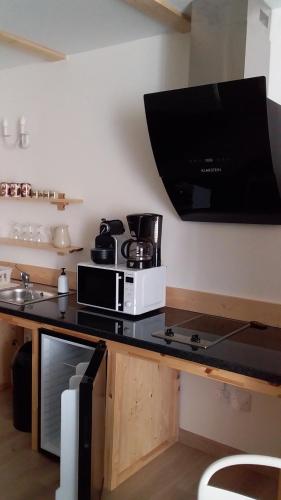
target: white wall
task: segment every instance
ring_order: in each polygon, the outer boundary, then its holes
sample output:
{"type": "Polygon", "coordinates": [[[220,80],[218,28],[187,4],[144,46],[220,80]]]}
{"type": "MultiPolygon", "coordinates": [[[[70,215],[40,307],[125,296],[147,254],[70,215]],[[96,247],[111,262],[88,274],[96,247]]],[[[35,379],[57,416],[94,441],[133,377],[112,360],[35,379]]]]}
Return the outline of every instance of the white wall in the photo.
{"type": "Polygon", "coordinates": [[[281,269],[280,264],[281,232],[279,227],[182,222],[173,208],[158,176],[150,146],[144,114],[142,94],[163,89],[185,86],[188,78],[188,35],[165,35],[74,56],[67,62],[37,64],[1,71],[0,88],[1,113],[13,126],[17,117],[24,112],[31,135],[31,146],[29,150],[7,149],[1,144],[1,179],[10,181],[19,180],[30,182],[35,186],[55,189],[85,200],[84,204],[70,207],[64,212],[59,212],[50,206],[19,205],[16,201],[1,202],[3,216],[0,222],[1,235],[8,235],[10,221],[40,222],[44,224],[69,223],[73,244],[83,244],[87,250],[82,255],[63,258],[46,252],[0,247],[0,259],[4,259],[47,266],[74,265],[77,259],[88,258],[92,236],[97,232],[98,223],[101,217],[121,217],[125,219],[125,214],[141,210],[157,212],[164,214],[163,243],[163,258],[168,267],[168,285],[278,302],[281,298],[281,269]]]}
{"type": "MultiPolygon", "coordinates": [[[[15,68],[1,72],[0,85],[1,116],[6,116],[13,127],[17,118],[24,112],[31,135],[31,147],[27,150],[5,148],[0,141],[1,159],[1,179],[9,181],[17,180],[30,182],[35,186],[63,191],[73,197],[83,197],[84,205],[73,206],[61,213],[49,206],[19,204],[15,201],[1,202],[2,214],[0,224],[3,237],[9,233],[9,224],[14,220],[21,222],[40,222],[44,224],[69,223],[73,243],[85,245],[84,256],[79,255],[78,259],[89,258],[89,250],[92,238],[97,232],[101,217],[120,217],[125,221],[125,215],[137,211],[153,211],[163,213],[165,217],[164,236],[166,260],[173,261],[174,243],[169,237],[169,230],[175,226],[177,233],[181,230],[182,225],[170,205],[155,166],[148,137],[143,102],[143,93],[187,85],[189,41],[188,35],[165,35],[73,56],[68,61],[59,63],[46,63],[15,68]]],[[[26,263],[43,264],[50,267],[65,264],[69,267],[75,263],[75,257],[62,258],[46,252],[0,247],[0,259],[9,259],[26,263]]]]}
{"type": "MultiPolygon", "coordinates": [[[[182,392],[180,418],[180,424],[182,428],[247,452],[281,455],[281,433],[279,424],[281,417],[281,401],[274,398],[251,393],[251,410],[247,412],[236,410],[227,399],[222,399],[223,384],[188,375],[182,373],[181,386],[182,392]]],[[[218,285],[225,293],[279,302],[281,297],[279,254],[281,233],[280,227],[260,226],[225,226],[221,224],[217,227],[211,224],[201,229],[201,235],[205,240],[205,259],[202,264],[202,271],[213,283],[214,291],[218,285]],[[272,272],[278,274],[278,282],[275,287],[272,272]]],[[[269,58],[269,32],[259,21],[259,11],[261,7],[267,12],[262,0],[249,0],[245,70],[245,78],[262,74],[268,75],[268,67],[270,58],[268,93],[271,98],[281,104],[281,71],[280,64],[281,42],[280,30],[281,22],[281,9],[275,9],[272,14],[271,33],[271,49],[269,58]]],[[[195,71],[195,75],[205,73],[205,82],[211,77],[202,64],[195,71]]],[[[234,388],[229,388],[230,395],[239,395],[234,388]]],[[[199,257],[203,257],[201,247],[204,243],[200,240],[199,257]]],[[[217,74],[222,74],[223,65],[219,71],[216,66],[217,74]]],[[[238,26],[242,29],[243,24],[239,21],[238,26]]],[[[246,395],[244,391],[240,391],[240,395],[246,395]]],[[[213,76],[213,82],[217,79],[213,76]]],[[[201,276],[197,276],[201,282],[201,276]]]]}
{"type": "MultiPolygon", "coordinates": [[[[152,211],[164,214],[163,243],[163,258],[168,267],[168,285],[279,302],[281,298],[281,268],[280,264],[281,232],[279,227],[196,223],[182,222],[174,211],[157,173],[147,134],[142,97],[143,93],[185,86],[188,80],[189,35],[165,35],[74,56],[65,62],[52,64],[46,63],[11,69],[0,73],[0,99],[2,116],[6,116],[11,124],[24,112],[31,135],[31,146],[29,150],[6,149],[1,142],[1,180],[17,180],[31,182],[34,186],[64,191],[71,196],[84,198],[84,205],[70,207],[64,212],[57,212],[54,207],[41,205],[20,205],[14,201],[5,202],[0,200],[1,214],[0,227],[3,235],[7,235],[11,221],[41,222],[48,225],[64,222],[69,224],[73,243],[82,244],[87,248],[83,256],[61,257],[46,252],[0,247],[0,259],[50,267],[73,266],[78,259],[89,258],[89,248],[101,217],[120,217],[124,219],[126,214],[137,211],[152,211]]],[[[184,376],[181,421],[181,426],[194,432],[198,432],[238,447],[218,423],[209,417],[214,410],[224,416],[223,403],[213,399],[209,384],[205,381],[184,376]],[[206,420],[199,427],[196,415],[199,408],[206,420]]],[[[259,442],[259,430],[265,427],[267,420],[259,411],[254,410],[255,438],[259,442]]],[[[232,423],[231,432],[238,435],[237,416],[234,409],[225,413],[232,423]]],[[[264,398],[264,405],[273,404],[280,421],[281,402],[264,398]]],[[[240,416],[250,434],[254,432],[252,422],[240,416]]]]}
{"type": "Polygon", "coordinates": [[[281,105],[281,75],[280,64],[281,42],[281,7],[272,11],[271,27],[270,34],[271,43],[270,60],[270,78],[268,90],[269,97],[277,102],[281,105]]]}
{"type": "Polygon", "coordinates": [[[281,401],[276,398],[233,388],[231,386],[227,386],[231,396],[244,398],[246,393],[251,394],[250,408],[248,412],[235,409],[227,399],[223,399],[223,384],[191,375],[182,374],[181,381],[181,388],[182,394],[180,410],[180,427],[186,430],[249,453],[258,453],[281,456],[281,430],[280,426],[281,412],[281,401]]]}
{"type": "Polygon", "coordinates": [[[248,0],[247,27],[246,52],[245,57],[245,71],[244,76],[245,78],[265,75],[268,82],[269,74],[270,52],[270,27],[271,11],[265,4],[263,0],[248,0]],[[260,16],[263,15],[268,16],[268,27],[260,21],[260,16]]]}
{"type": "MultiPolygon", "coordinates": [[[[198,378],[190,375],[182,374],[181,387],[182,391],[180,421],[182,428],[247,452],[271,454],[281,456],[281,431],[279,423],[281,418],[281,401],[268,396],[251,393],[251,408],[249,412],[240,411],[232,407],[227,399],[222,399],[223,384],[198,378]]],[[[280,248],[281,227],[259,226],[243,226],[235,225],[235,227],[219,225],[220,235],[217,241],[218,250],[217,254],[221,259],[221,268],[215,267],[214,271],[219,273],[218,279],[226,279],[224,292],[232,294],[235,286],[238,295],[280,302],[281,287],[280,282],[280,267],[277,254],[280,248]],[[275,287],[271,272],[278,274],[278,282],[275,287]],[[225,243],[221,240],[225,237],[225,243]]],[[[270,37],[271,39],[269,59],[269,49],[268,30],[258,22],[259,7],[265,8],[260,0],[250,0],[248,7],[249,22],[247,32],[247,41],[245,77],[267,74],[269,65],[269,75],[268,94],[272,99],[281,104],[281,69],[280,64],[281,42],[280,30],[281,22],[281,9],[275,9],[272,14],[270,37]]],[[[206,264],[205,271],[210,278],[212,274],[210,259],[206,264]]],[[[208,251],[213,255],[215,245],[206,240],[208,251]]],[[[239,396],[239,390],[230,388],[230,394],[239,396]]],[[[240,391],[240,395],[245,395],[245,391],[240,391]]],[[[211,224],[208,229],[214,230],[211,224]]]]}

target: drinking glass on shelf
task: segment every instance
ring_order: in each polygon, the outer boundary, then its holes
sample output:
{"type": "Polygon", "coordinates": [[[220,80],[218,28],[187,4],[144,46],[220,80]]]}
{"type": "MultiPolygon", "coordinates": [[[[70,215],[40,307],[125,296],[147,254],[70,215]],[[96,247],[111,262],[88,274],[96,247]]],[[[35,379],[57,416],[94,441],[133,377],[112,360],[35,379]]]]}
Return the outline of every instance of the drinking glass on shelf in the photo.
{"type": "Polygon", "coordinates": [[[39,243],[44,241],[43,232],[43,226],[39,224],[35,224],[34,227],[34,241],[39,243]]]}
{"type": "Polygon", "coordinates": [[[28,241],[34,241],[34,224],[28,223],[27,226],[27,237],[28,241]]]}
{"type": "Polygon", "coordinates": [[[53,237],[53,230],[52,226],[45,225],[47,226],[44,226],[42,234],[43,236],[43,241],[50,243],[52,241],[53,237]]]}
{"type": "Polygon", "coordinates": [[[20,239],[21,233],[21,227],[19,223],[15,222],[12,223],[11,234],[11,238],[16,239],[20,239]]]}
{"type": "Polygon", "coordinates": [[[21,239],[24,241],[29,241],[29,224],[25,223],[23,225],[22,223],[21,230],[21,239]]]}

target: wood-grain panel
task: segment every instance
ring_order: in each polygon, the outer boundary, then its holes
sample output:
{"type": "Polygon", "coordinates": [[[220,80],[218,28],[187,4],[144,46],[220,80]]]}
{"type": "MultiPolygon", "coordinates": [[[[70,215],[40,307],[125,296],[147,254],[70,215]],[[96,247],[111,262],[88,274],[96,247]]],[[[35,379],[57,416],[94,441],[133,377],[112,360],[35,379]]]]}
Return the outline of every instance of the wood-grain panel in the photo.
{"type": "Polygon", "coordinates": [[[112,489],[125,480],[177,440],[178,426],[178,400],[179,380],[177,371],[147,360],[135,358],[129,355],[124,355],[120,353],[111,358],[111,372],[107,396],[109,400],[107,418],[107,432],[112,425],[113,427],[109,432],[106,445],[107,451],[107,460],[111,460],[111,464],[107,464],[107,471],[111,470],[111,476],[107,477],[106,485],[108,489],[112,489]]]}
{"type": "Polygon", "coordinates": [[[166,0],[125,0],[128,4],[134,7],[139,10],[146,15],[153,18],[157,21],[173,29],[182,33],[186,33],[190,31],[191,24],[190,22],[190,18],[186,16],[182,13],[170,2],[166,0]]]}
{"type": "Polygon", "coordinates": [[[36,55],[44,59],[51,61],[59,61],[63,60],[67,57],[64,53],[54,50],[42,45],[35,42],[14,34],[10,33],[11,32],[0,31],[0,42],[7,44],[17,49],[21,50],[26,51],[34,55],[36,55]]]}
{"type": "Polygon", "coordinates": [[[38,436],[39,430],[38,428],[39,424],[38,420],[39,402],[39,380],[40,376],[39,371],[39,340],[38,329],[34,328],[32,331],[32,449],[37,452],[39,444],[38,441],[38,436]]]}
{"type": "Polygon", "coordinates": [[[258,321],[273,326],[281,327],[281,304],[262,301],[245,298],[222,295],[212,293],[202,292],[185,289],[167,287],[166,304],[170,307],[193,311],[245,321],[258,321]]]}
{"type": "MultiPolygon", "coordinates": [[[[57,286],[58,277],[61,272],[61,269],[48,268],[37,266],[32,266],[27,264],[17,263],[5,261],[0,261],[0,266],[7,266],[12,267],[12,279],[20,280],[20,272],[24,271],[30,274],[31,282],[41,284],[53,286],[57,286]]],[[[72,271],[68,271],[69,287],[71,289],[76,289],[76,272],[72,271]]]]}
{"type": "Polygon", "coordinates": [[[9,324],[5,322],[0,320],[0,390],[3,390],[10,386],[11,386],[12,376],[11,372],[13,359],[17,351],[24,341],[24,333],[23,329],[17,326],[9,324]]]}

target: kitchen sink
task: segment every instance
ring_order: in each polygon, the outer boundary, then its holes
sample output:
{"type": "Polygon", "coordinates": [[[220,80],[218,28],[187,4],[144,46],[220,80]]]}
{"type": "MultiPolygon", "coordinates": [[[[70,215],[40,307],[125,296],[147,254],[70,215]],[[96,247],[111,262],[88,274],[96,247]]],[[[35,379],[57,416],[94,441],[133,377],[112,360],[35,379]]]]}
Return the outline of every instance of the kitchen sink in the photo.
{"type": "Polygon", "coordinates": [[[0,291],[0,302],[3,302],[18,305],[23,305],[41,301],[48,300],[54,298],[58,296],[58,292],[52,292],[46,291],[42,289],[32,288],[27,288],[18,287],[20,288],[7,289],[0,291]]]}

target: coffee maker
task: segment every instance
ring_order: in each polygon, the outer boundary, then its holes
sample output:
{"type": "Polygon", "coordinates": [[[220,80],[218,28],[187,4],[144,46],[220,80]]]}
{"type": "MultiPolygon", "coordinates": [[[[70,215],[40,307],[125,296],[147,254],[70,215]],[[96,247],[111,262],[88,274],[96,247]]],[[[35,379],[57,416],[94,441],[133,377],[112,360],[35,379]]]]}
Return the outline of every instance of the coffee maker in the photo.
{"type": "Polygon", "coordinates": [[[127,267],[135,269],[146,269],[152,267],[157,267],[161,266],[161,246],[162,224],[162,215],[147,213],[143,213],[139,214],[135,214],[127,215],[127,220],[130,232],[132,238],[124,242],[121,247],[122,256],[127,259],[127,267]]]}
{"type": "Polygon", "coordinates": [[[117,265],[118,261],[118,236],[123,234],[126,231],[121,220],[107,220],[103,218],[100,224],[100,234],[95,238],[91,252],[91,257],[92,261],[98,264],[113,264],[117,265]]]}

